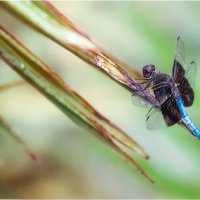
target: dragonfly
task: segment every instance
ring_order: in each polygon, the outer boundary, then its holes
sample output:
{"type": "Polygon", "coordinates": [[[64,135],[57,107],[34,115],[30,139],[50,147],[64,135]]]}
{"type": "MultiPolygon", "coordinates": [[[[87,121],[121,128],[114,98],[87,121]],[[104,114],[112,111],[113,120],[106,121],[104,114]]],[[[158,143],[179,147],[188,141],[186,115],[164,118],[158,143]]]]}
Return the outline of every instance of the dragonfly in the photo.
{"type": "Polygon", "coordinates": [[[153,130],[163,127],[168,127],[180,122],[184,123],[190,132],[196,137],[200,140],[200,131],[192,121],[187,112],[185,108],[192,106],[195,97],[193,88],[197,69],[196,61],[192,61],[188,66],[185,63],[185,54],[184,43],[182,39],[178,36],[177,41],[175,55],[172,70],[172,74],[171,76],[167,74],[159,72],[156,72],[154,64],[148,64],[143,67],[143,79],[136,79],[144,82],[140,82],[140,84],[145,86],[143,88],[134,92],[132,96],[133,103],[144,106],[148,105],[148,102],[141,98],[143,95],[145,90],[147,90],[153,94],[155,98],[155,103],[150,109],[146,116],[146,125],[148,129],[153,130]]]}

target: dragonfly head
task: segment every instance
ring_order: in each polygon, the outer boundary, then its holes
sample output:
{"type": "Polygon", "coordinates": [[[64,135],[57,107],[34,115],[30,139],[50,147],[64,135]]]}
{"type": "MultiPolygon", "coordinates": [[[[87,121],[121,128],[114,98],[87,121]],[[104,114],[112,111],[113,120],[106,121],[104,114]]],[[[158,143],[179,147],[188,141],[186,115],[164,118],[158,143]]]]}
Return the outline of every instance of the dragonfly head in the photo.
{"type": "Polygon", "coordinates": [[[150,78],[150,77],[155,70],[155,66],[152,64],[148,64],[150,65],[145,65],[143,68],[143,76],[146,78],[150,78]]]}

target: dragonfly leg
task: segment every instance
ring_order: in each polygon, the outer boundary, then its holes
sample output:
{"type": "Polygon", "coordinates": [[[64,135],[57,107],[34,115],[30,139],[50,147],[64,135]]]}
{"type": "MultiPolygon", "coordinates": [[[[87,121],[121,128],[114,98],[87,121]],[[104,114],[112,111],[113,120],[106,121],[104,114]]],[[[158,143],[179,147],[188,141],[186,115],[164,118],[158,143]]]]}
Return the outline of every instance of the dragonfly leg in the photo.
{"type": "Polygon", "coordinates": [[[144,84],[150,82],[148,81],[143,81],[145,82],[141,82],[138,84],[144,84]]]}
{"type": "Polygon", "coordinates": [[[141,92],[147,89],[150,85],[152,81],[151,78],[150,80],[142,82],[143,83],[139,83],[139,84],[143,84],[147,83],[147,85],[142,89],[136,90],[137,92],[141,92]]]}
{"type": "Polygon", "coordinates": [[[151,111],[154,107],[152,106],[149,110],[145,117],[147,117],[151,111]]]}
{"type": "Polygon", "coordinates": [[[142,91],[146,90],[150,85],[152,81],[151,79],[150,82],[149,80],[147,84],[142,90],[142,91]]]}
{"type": "Polygon", "coordinates": [[[147,78],[143,77],[144,78],[133,78],[136,80],[149,80],[151,78],[147,78]]]}

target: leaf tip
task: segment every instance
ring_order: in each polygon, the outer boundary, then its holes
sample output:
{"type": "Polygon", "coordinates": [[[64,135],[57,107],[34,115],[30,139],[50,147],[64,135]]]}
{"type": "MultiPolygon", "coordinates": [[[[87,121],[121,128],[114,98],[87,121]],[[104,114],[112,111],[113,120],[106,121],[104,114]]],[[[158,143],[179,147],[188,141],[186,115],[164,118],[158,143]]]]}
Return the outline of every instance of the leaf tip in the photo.
{"type": "Polygon", "coordinates": [[[146,154],[144,158],[147,160],[150,159],[150,156],[146,154]]]}
{"type": "Polygon", "coordinates": [[[38,156],[31,152],[29,152],[29,154],[31,158],[36,164],[36,165],[40,166],[42,163],[41,159],[38,158],[38,156]]]}

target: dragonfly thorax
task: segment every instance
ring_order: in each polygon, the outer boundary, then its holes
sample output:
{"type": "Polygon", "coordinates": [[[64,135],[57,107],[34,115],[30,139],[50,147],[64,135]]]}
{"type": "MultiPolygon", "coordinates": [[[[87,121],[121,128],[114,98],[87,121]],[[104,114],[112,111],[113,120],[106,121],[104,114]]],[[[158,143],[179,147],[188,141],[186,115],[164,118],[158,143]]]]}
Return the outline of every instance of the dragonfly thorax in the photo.
{"type": "Polygon", "coordinates": [[[176,87],[172,79],[169,75],[163,73],[157,72],[153,72],[151,76],[151,80],[153,84],[153,86],[152,88],[156,99],[161,105],[171,96],[172,96],[174,89],[174,87],[176,87]]]}

